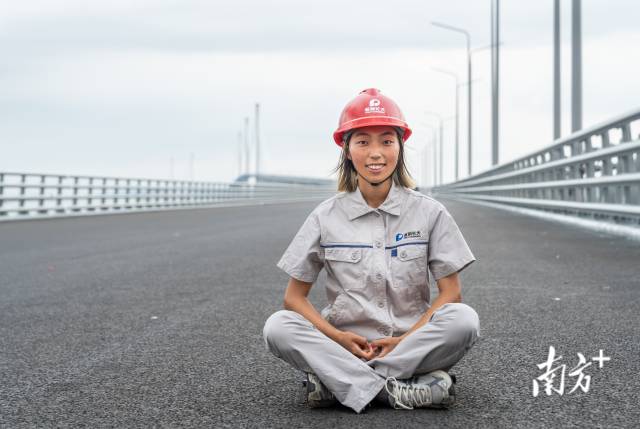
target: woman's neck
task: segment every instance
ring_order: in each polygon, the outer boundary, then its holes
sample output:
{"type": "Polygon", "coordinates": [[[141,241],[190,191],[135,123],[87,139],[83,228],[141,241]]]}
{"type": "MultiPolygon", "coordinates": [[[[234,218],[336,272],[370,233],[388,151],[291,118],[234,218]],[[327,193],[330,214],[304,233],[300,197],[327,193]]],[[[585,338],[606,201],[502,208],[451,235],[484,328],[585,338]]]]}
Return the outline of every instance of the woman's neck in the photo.
{"type": "Polygon", "coordinates": [[[393,178],[389,177],[385,182],[377,186],[373,186],[367,181],[360,178],[358,181],[358,186],[363,197],[369,206],[373,208],[376,208],[382,204],[385,200],[391,188],[393,178]]]}

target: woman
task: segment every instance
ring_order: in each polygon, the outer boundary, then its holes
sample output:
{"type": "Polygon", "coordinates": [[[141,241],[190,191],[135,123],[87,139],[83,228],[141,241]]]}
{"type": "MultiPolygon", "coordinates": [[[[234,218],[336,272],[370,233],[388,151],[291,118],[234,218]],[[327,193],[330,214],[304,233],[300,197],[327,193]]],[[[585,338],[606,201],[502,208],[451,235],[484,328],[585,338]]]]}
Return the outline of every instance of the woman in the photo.
{"type": "Polygon", "coordinates": [[[366,89],[344,107],[334,139],[342,151],[338,169],[340,193],[318,205],[305,221],[277,265],[291,276],[283,299],[285,309],[272,314],[265,323],[263,333],[266,349],[307,375],[308,405],[312,407],[327,406],[337,401],[359,413],[374,399],[395,408],[448,407],[455,399],[452,377],[446,372],[471,348],[479,336],[479,321],[476,312],[462,301],[458,273],[475,260],[458,227],[444,206],[435,200],[412,190],[414,186],[404,162],[404,143],[412,133],[396,103],[375,89],[366,89]],[[320,314],[306,297],[323,267],[327,273],[326,291],[329,303],[320,314]],[[435,279],[440,292],[437,298],[430,303],[428,270],[435,279]]]}

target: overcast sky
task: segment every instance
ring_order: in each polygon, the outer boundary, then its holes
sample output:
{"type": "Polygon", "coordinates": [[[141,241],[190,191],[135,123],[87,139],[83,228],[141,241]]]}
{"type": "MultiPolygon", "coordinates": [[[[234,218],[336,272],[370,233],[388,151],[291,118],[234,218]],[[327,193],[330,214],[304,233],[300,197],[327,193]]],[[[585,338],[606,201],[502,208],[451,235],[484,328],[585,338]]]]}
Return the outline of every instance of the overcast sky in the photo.
{"type": "MultiPolygon", "coordinates": [[[[412,173],[421,183],[426,175],[416,156],[428,143],[435,120],[424,113],[429,110],[450,118],[454,112],[454,83],[448,76],[432,71],[431,67],[447,68],[467,79],[463,36],[429,25],[433,19],[469,30],[474,48],[490,44],[490,0],[418,1],[177,1],[45,1],[1,2],[0,7],[0,171],[166,178],[176,179],[188,179],[191,174],[189,158],[193,154],[193,176],[196,180],[231,181],[238,175],[238,135],[247,116],[253,125],[254,103],[261,103],[262,173],[329,177],[340,152],[331,137],[344,104],[364,88],[376,87],[399,103],[414,133],[409,141],[412,173]]],[[[501,5],[501,162],[511,160],[552,143],[552,0],[534,1],[502,0],[501,5]]],[[[639,87],[640,3],[628,0],[583,0],[583,123],[586,127],[640,106],[639,87]]],[[[490,167],[490,50],[474,53],[474,173],[490,167]]],[[[563,136],[570,131],[570,0],[562,0],[563,136]]],[[[460,91],[460,172],[467,175],[466,91],[460,91]]],[[[453,119],[445,123],[445,181],[453,179],[453,119]]]]}

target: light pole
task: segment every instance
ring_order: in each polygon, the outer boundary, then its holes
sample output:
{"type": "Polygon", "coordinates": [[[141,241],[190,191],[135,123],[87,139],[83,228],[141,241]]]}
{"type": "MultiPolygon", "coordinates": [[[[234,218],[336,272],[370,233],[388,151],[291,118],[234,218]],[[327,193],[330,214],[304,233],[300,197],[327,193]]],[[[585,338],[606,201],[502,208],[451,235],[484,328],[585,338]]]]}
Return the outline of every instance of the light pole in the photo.
{"type": "MultiPolygon", "coordinates": [[[[431,167],[430,171],[432,176],[431,185],[435,187],[436,181],[436,154],[437,132],[437,128],[424,122],[419,123],[431,131],[431,139],[429,143],[424,147],[425,151],[425,158],[426,160],[425,165],[428,165],[429,156],[428,155],[428,150],[430,146],[432,150],[431,163],[431,167]]],[[[425,182],[429,182],[428,181],[425,177],[425,182]]],[[[427,170],[426,166],[424,170],[427,170]]]]}
{"type": "Polygon", "coordinates": [[[457,181],[459,177],[459,95],[458,97],[459,89],[459,79],[457,74],[453,72],[447,70],[436,68],[432,68],[433,70],[450,76],[455,79],[455,169],[454,167],[455,175],[455,180],[457,181]]]}
{"type": "Polygon", "coordinates": [[[243,146],[242,148],[243,141],[242,132],[238,132],[237,134],[238,142],[238,177],[242,175],[242,169],[243,159],[242,152],[243,146]]]}
{"type": "Polygon", "coordinates": [[[256,102],[255,107],[255,136],[256,164],[255,168],[256,174],[256,181],[260,174],[260,132],[259,128],[260,122],[260,104],[256,102]]]}
{"type": "Polygon", "coordinates": [[[582,70],[581,15],[581,0],[573,0],[572,5],[572,39],[571,43],[572,51],[571,60],[572,68],[571,92],[572,108],[572,133],[582,129],[582,70]]]}
{"type": "MultiPolygon", "coordinates": [[[[432,25],[448,30],[463,34],[466,38],[467,58],[467,82],[469,83],[467,92],[468,116],[468,175],[471,176],[472,166],[472,92],[472,67],[471,44],[469,32],[463,29],[442,23],[436,22],[432,22],[432,25]]],[[[458,175],[456,173],[456,180],[458,179],[458,175]]],[[[457,163],[456,168],[457,170],[457,163]]]]}
{"type": "Polygon", "coordinates": [[[560,30],[560,0],[554,0],[554,38],[553,61],[553,73],[554,77],[553,88],[553,136],[554,140],[560,139],[561,134],[561,84],[560,80],[561,76],[561,63],[560,30]]]}
{"type": "MultiPolygon", "coordinates": [[[[472,57],[479,52],[491,49],[493,51],[494,46],[490,45],[487,45],[483,46],[471,49],[470,53],[472,57]]],[[[472,158],[472,154],[469,154],[469,176],[471,176],[472,172],[471,162],[472,158]]],[[[501,42],[497,44],[500,46],[505,44],[501,42]]],[[[472,83],[474,81],[478,81],[480,80],[474,79],[472,79],[472,83]]],[[[471,151],[471,146],[469,146],[469,150],[471,151]]]]}
{"type": "Polygon", "coordinates": [[[248,176],[251,172],[250,163],[250,155],[249,132],[249,118],[245,116],[244,121],[244,136],[245,158],[245,164],[244,171],[248,176]]]}
{"type": "MultiPolygon", "coordinates": [[[[437,163],[438,167],[438,172],[437,181],[434,175],[434,185],[438,184],[442,184],[443,180],[443,120],[442,116],[438,113],[429,111],[424,111],[425,114],[433,116],[437,118],[439,122],[439,141],[438,146],[439,158],[437,163]]],[[[434,141],[434,166],[436,162],[435,153],[435,147],[436,145],[434,141]]]]}
{"type": "Polygon", "coordinates": [[[499,11],[500,0],[491,0],[491,28],[492,64],[491,68],[492,72],[492,165],[497,165],[499,162],[499,66],[500,26],[499,11]]]}

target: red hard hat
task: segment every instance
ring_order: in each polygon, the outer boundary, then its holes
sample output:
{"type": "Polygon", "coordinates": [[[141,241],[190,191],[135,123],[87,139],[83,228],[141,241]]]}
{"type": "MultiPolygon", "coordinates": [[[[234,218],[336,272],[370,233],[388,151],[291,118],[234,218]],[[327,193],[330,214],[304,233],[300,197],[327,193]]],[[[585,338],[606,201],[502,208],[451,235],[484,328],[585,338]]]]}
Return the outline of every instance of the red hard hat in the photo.
{"type": "Polygon", "coordinates": [[[404,116],[396,103],[390,98],[381,94],[379,90],[374,88],[370,88],[362,91],[354,99],[349,102],[343,110],[340,116],[338,129],[334,132],[333,136],[337,145],[343,147],[343,135],[347,132],[354,129],[368,126],[379,125],[384,125],[402,128],[404,132],[403,137],[403,141],[407,140],[412,132],[405,120],[404,116]]]}

